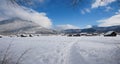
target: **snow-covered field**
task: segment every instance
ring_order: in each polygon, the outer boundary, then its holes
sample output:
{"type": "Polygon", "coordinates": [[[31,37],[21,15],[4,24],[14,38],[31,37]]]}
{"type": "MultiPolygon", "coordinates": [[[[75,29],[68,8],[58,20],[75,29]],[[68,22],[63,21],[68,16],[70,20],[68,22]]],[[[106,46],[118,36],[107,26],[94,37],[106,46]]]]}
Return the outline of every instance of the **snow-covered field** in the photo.
{"type": "MultiPolygon", "coordinates": [[[[18,37],[6,37],[0,38],[0,51],[2,51],[4,52],[10,43],[12,43],[12,47],[11,45],[9,52],[9,56],[11,56],[15,62],[18,58],[24,51],[29,49],[29,51],[27,51],[20,61],[23,64],[120,64],[120,36],[115,37],[111,37],[95,36],[89,36],[75,37],[57,36],[42,36],[38,37],[22,37],[24,38],[18,37]]],[[[0,57],[4,55],[1,52],[0,57]]]]}

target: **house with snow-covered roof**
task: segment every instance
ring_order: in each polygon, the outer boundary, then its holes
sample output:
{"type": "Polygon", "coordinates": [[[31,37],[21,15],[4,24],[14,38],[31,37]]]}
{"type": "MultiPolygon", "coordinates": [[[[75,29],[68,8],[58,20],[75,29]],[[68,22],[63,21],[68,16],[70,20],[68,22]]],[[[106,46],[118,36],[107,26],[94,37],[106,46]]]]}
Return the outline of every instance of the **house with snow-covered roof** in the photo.
{"type": "Polygon", "coordinates": [[[117,33],[113,31],[108,31],[108,32],[103,35],[105,36],[117,36],[117,33]]]}

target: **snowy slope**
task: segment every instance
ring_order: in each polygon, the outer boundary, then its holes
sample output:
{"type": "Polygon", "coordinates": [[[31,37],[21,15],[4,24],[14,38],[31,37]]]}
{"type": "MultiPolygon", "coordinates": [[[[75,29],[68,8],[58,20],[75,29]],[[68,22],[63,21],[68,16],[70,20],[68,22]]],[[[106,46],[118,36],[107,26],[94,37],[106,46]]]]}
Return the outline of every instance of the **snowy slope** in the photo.
{"type": "Polygon", "coordinates": [[[53,30],[45,28],[39,25],[34,22],[25,20],[18,18],[10,18],[12,19],[8,19],[6,20],[0,21],[0,33],[4,33],[4,34],[8,33],[6,34],[10,33],[8,34],[21,33],[25,33],[23,32],[28,33],[36,33],[37,32],[42,33],[40,32],[45,33],[52,33],[53,30]]]}
{"type": "Polygon", "coordinates": [[[25,28],[29,27],[27,28],[38,27],[38,25],[32,22],[24,20],[18,18],[14,18],[12,19],[11,19],[0,21],[0,31],[9,31],[21,29],[25,28]]]}
{"type": "Polygon", "coordinates": [[[11,43],[13,44],[10,50],[11,56],[12,54],[15,61],[19,55],[24,51],[30,48],[30,50],[24,57],[22,61],[21,59],[22,64],[120,64],[120,36],[114,37],[105,37],[101,36],[85,37],[87,36],[79,37],[75,37],[57,36],[41,36],[39,37],[31,37],[33,38],[28,37],[24,38],[16,37],[11,38],[9,37],[4,37],[0,39],[0,50],[5,50],[7,46],[8,48],[9,43],[11,43]]]}

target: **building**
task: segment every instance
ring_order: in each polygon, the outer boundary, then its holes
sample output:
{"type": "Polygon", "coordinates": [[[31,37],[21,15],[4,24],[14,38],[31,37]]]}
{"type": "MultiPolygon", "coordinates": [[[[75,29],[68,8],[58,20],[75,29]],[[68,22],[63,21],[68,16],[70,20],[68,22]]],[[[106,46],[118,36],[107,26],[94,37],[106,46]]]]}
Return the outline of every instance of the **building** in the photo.
{"type": "Polygon", "coordinates": [[[113,31],[108,31],[108,32],[103,35],[105,36],[117,36],[117,33],[113,31]]]}
{"type": "Polygon", "coordinates": [[[73,36],[80,36],[80,34],[73,34],[73,36]]]}
{"type": "Polygon", "coordinates": [[[67,36],[71,37],[76,36],[74,37],[81,36],[80,34],[68,34],[67,36]]]}

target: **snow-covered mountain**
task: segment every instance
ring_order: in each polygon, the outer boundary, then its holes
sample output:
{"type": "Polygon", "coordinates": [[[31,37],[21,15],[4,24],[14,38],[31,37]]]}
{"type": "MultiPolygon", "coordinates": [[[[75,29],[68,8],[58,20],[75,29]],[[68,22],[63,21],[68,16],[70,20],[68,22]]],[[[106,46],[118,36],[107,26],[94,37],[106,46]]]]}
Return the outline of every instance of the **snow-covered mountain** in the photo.
{"type": "Polygon", "coordinates": [[[10,34],[23,33],[53,33],[53,30],[45,28],[31,21],[24,20],[19,18],[11,18],[13,19],[9,19],[1,21],[0,22],[0,33],[3,34],[10,34]]]}

